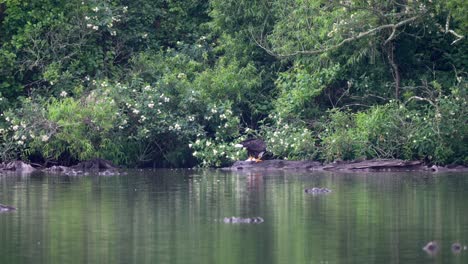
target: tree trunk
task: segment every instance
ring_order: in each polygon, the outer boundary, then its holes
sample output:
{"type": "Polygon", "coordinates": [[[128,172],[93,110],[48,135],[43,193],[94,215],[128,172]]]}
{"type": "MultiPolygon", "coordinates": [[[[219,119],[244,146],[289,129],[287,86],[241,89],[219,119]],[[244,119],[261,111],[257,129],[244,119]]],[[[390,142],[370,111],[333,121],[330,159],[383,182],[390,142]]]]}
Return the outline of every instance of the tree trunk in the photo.
{"type": "Polygon", "coordinates": [[[391,41],[387,44],[386,49],[387,57],[389,62],[392,69],[392,73],[395,83],[395,100],[399,100],[400,87],[401,83],[401,79],[399,69],[397,63],[395,62],[394,51],[395,47],[393,41],[391,41]]]}

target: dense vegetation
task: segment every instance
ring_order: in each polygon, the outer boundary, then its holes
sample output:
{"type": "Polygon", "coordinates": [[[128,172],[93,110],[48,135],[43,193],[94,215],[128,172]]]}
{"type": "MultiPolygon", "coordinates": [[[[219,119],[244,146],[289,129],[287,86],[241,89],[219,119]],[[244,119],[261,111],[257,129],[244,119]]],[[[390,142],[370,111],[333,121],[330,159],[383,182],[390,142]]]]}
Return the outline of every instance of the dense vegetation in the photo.
{"type": "Polygon", "coordinates": [[[208,1],[186,0],[38,0],[32,1],[0,0],[0,160],[21,159],[48,164],[70,164],[93,157],[102,157],[127,166],[223,166],[246,156],[244,152],[233,147],[234,143],[251,136],[262,136],[267,142],[272,156],[285,159],[314,159],[328,161],[339,159],[378,158],[420,159],[437,164],[468,164],[467,76],[468,48],[466,36],[468,29],[467,6],[463,0],[374,0],[336,1],[314,0],[212,0],[208,1]]]}

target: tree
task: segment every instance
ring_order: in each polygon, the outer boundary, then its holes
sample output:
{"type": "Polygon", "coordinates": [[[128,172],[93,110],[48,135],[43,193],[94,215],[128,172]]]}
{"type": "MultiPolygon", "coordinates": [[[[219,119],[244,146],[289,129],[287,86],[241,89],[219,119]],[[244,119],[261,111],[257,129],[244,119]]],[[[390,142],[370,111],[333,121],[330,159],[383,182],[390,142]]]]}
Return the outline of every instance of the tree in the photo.
{"type": "Polygon", "coordinates": [[[371,46],[385,57],[394,81],[394,97],[399,100],[402,86],[399,52],[399,41],[404,38],[418,38],[423,37],[426,28],[436,29],[455,38],[451,45],[459,44],[465,37],[451,28],[451,8],[458,7],[458,1],[451,1],[447,4],[442,1],[388,1],[378,0],[336,1],[306,0],[288,1],[280,0],[274,2],[273,7],[277,17],[281,18],[272,29],[258,27],[252,31],[253,38],[259,47],[265,50],[268,54],[281,58],[318,55],[346,48],[346,46],[352,46],[355,53],[363,52],[371,46]],[[441,16],[446,18],[445,26],[439,23],[441,16]]]}

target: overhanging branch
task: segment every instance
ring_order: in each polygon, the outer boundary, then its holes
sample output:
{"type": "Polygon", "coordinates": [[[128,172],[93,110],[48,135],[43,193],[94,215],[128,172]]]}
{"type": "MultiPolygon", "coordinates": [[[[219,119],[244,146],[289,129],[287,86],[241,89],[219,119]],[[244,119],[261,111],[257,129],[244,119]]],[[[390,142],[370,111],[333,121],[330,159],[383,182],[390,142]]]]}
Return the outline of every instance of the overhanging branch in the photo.
{"type": "MultiPolygon", "coordinates": [[[[326,48],[313,50],[300,50],[285,54],[277,53],[267,46],[266,41],[259,41],[254,35],[251,31],[252,38],[257,45],[271,55],[279,58],[283,58],[295,56],[300,55],[313,55],[323,53],[340,47],[347,43],[352,42],[367,36],[386,29],[392,29],[392,34],[387,39],[384,44],[394,39],[396,31],[398,28],[408,24],[421,17],[417,15],[399,22],[395,24],[390,24],[382,25],[378,27],[360,33],[354,36],[347,38],[343,40],[337,44],[330,46],[326,48]]],[[[261,35],[261,40],[263,40],[263,32],[261,35]]]]}

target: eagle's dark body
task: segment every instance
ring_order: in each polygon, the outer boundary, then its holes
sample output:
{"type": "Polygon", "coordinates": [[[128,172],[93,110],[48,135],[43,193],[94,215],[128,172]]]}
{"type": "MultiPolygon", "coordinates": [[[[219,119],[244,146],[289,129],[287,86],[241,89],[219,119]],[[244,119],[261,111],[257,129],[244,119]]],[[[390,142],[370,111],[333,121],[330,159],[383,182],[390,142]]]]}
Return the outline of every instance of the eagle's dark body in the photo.
{"type": "Polygon", "coordinates": [[[257,160],[260,160],[265,152],[266,152],[266,144],[262,139],[252,138],[253,139],[248,139],[241,142],[239,144],[247,150],[249,158],[253,158],[257,160]]]}

